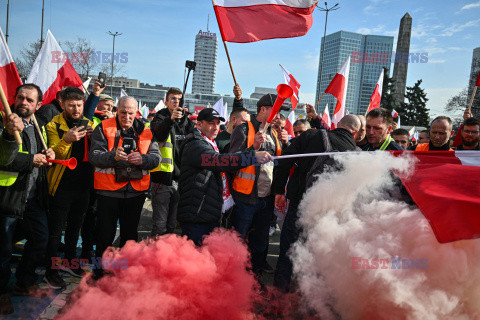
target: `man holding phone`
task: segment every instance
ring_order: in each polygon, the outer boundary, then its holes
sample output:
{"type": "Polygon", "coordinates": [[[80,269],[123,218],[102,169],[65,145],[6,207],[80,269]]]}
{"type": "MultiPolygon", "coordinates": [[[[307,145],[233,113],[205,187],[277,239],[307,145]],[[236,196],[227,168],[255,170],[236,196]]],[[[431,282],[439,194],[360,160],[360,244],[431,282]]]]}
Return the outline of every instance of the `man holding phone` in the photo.
{"type": "Polygon", "coordinates": [[[162,235],[166,233],[173,233],[177,223],[177,207],[179,199],[178,186],[178,181],[180,174],[180,156],[179,152],[180,146],[188,134],[193,132],[194,128],[193,122],[189,118],[187,114],[181,107],[182,92],[179,88],[171,87],[167,92],[165,102],[167,107],[158,111],[150,126],[154,137],[158,140],[161,156],[161,161],[159,166],[152,171],[152,184],[151,188],[152,196],[152,236],[162,235]]]}
{"type": "MultiPolygon", "coordinates": [[[[68,159],[73,157],[77,159],[77,166],[73,171],[60,164],[54,165],[48,172],[49,193],[51,197],[50,214],[48,218],[49,232],[49,239],[47,249],[47,262],[45,280],[52,289],[60,289],[65,288],[65,283],[56,269],[52,269],[52,262],[58,255],[58,248],[63,230],[66,223],[65,242],[65,257],[69,262],[76,257],[76,248],[80,230],[89,201],[90,192],[93,187],[93,168],[88,161],[88,153],[89,139],[93,131],[93,122],[84,117],[84,93],[80,89],[70,86],[61,91],[61,104],[63,111],[60,115],[55,116],[47,126],[47,132],[49,145],[54,151],[57,159],[68,159]]],[[[80,278],[84,273],[81,268],[73,269],[66,268],[62,270],[80,278]]]]}

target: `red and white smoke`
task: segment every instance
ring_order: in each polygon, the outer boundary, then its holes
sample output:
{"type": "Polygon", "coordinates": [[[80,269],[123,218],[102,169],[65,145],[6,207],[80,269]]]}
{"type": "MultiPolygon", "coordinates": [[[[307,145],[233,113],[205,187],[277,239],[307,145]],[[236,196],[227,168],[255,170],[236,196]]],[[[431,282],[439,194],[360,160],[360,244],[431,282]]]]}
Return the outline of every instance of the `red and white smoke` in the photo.
{"type": "Polygon", "coordinates": [[[246,268],[249,260],[248,250],[235,232],[216,231],[205,239],[202,247],[198,248],[190,241],[175,235],[165,236],[154,241],[137,243],[129,241],[122,250],[111,249],[104,254],[104,258],[111,258],[115,260],[126,259],[128,268],[114,270],[114,276],[105,276],[92,286],[84,278],[73,298],[69,308],[59,319],[143,319],[245,319],[250,314],[255,280],[246,268]]]}
{"type": "Polygon", "coordinates": [[[480,319],[480,240],[471,240],[442,244],[438,243],[428,222],[419,210],[395,199],[391,169],[400,170],[407,174],[415,163],[406,158],[396,158],[386,153],[363,153],[358,155],[336,157],[344,165],[345,171],[327,173],[309,190],[300,206],[300,222],[305,234],[304,240],[296,244],[293,249],[294,273],[305,301],[322,319],[379,319],[480,319]],[[390,264],[388,269],[352,269],[352,257],[372,260],[399,257],[403,259],[427,259],[427,268],[392,269],[390,264]]]}

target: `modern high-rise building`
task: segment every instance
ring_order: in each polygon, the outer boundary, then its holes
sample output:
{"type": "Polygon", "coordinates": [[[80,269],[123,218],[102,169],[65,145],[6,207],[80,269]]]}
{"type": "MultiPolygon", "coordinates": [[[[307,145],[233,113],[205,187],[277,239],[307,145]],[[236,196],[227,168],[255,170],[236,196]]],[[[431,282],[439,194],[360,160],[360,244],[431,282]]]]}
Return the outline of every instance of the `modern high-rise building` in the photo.
{"type": "MultiPolygon", "coordinates": [[[[316,101],[319,99],[339,69],[350,55],[351,61],[347,92],[346,104],[346,108],[350,113],[357,114],[363,114],[367,110],[369,102],[383,67],[390,68],[392,52],[394,38],[389,36],[367,35],[352,32],[342,31],[337,32],[326,36],[326,40],[322,37],[321,50],[323,48],[323,41],[325,41],[325,47],[324,62],[322,74],[320,74],[320,67],[317,80],[316,101]]],[[[327,93],[317,107],[321,113],[328,102],[331,116],[336,104],[336,98],[327,93]]],[[[322,63],[322,58],[323,52],[320,52],[320,63],[322,63]]]]}
{"type": "Polygon", "coordinates": [[[393,94],[395,101],[395,105],[399,106],[400,104],[404,102],[404,98],[405,94],[407,77],[408,66],[410,53],[409,52],[410,48],[410,44],[412,25],[412,18],[407,11],[407,13],[401,19],[397,42],[396,54],[395,57],[393,75],[392,77],[394,82],[393,85],[394,92],[393,94]]]}
{"type": "MultiPolygon", "coordinates": [[[[473,49],[473,55],[471,67],[471,71],[469,80],[468,91],[468,97],[467,106],[470,102],[471,98],[475,86],[476,80],[480,72],[480,47],[473,49]]],[[[476,97],[472,106],[472,113],[474,117],[479,118],[480,116],[480,90],[477,89],[476,97]]]]}
{"type": "Polygon", "coordinates": [[[215,33],[210,33],[207,28],[207,32],[200,30],[195,39],[195,45],[194,60],[196,63],[196,68],[193,74],[192,89],[192,93],[199,93],[212,94],[214,91],[216,67],[217,55],[217,37],[215,33]]]}

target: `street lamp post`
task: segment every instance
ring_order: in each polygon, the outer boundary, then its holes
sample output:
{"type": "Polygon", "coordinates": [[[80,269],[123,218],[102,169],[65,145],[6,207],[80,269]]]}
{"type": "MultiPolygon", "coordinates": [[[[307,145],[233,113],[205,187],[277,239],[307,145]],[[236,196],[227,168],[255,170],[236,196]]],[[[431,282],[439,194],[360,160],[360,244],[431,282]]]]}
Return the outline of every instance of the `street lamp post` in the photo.
{"type": "Polygon", "coordinates": [[[114,64],[115,44],[115,37],[118,36],[122,35],[122,33],[117,33],[119,32],[112,33],[110,30],[108,33],[113,36],[113,46],[112,53],[111,70],[111,96],[113,96],[113,82],[114,64]]]}
{"type": "MultiPolygon", "coordinates": [[[[339,9],[339,3],[338,3],[333,6],[329,8],[328,7],[327,2],[325,2],[325,7],[322,7],[317,4],[317,8],[321,11],[326,13],[325,25],[323,41],[322,48],[322,55],[320,64],[319,77],[319,82],[318,87],[319,85],[319,90],[321,89],[321,85],[323,68],[325,51],[326,34],[328,18],[328,14],[330,11],[334,11],[339,9]]],[[[320,108],[320,106],[317,107],[320,108]]]]}
{"type": "Polygon", "coordinates": [[[42,13],[41,26],[41,30],[40,47],[44,46],[43,45],[43,41],[44,42],[43,38],[43,34],[44,18],[44,0],[42,0],[42,13]]]}

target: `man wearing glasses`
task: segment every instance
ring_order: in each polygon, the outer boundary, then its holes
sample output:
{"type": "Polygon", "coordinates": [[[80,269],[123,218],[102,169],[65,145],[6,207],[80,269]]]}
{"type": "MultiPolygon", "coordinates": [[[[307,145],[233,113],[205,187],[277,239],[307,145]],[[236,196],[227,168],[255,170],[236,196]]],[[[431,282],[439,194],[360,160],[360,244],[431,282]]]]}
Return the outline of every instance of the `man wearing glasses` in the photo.
{"type": "Polygon", "coordinates": [[[194,130],[194,124],[189,118],[187,113],[180,107],[180,102],[182,98],[182,92],[179,88],[171,87],[167,92],[165,102],[166,108],[159,110],[150,125],[153,134],[158,142],[161,155],[161,160],[159,166],[151,171],[152,213],[152,236],[162,235],[168,233],[173,233],[177,223],[176,214],[179,199],[178,188],[178,179],[180,175],[180,162],[179,149],[186,136],[194,130]]]}
{"type": "Polygon", "coordinates": [[[480,122],[477,118],[469,117],[464,120],[462,134],[461,132],[462,138],[462,144],[457,147],[456,150],[480,150],[480,142],[479,144],[480,136],[480,122]]]}

